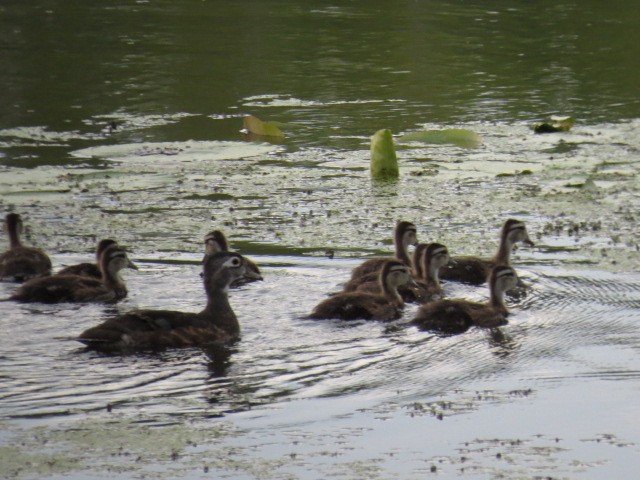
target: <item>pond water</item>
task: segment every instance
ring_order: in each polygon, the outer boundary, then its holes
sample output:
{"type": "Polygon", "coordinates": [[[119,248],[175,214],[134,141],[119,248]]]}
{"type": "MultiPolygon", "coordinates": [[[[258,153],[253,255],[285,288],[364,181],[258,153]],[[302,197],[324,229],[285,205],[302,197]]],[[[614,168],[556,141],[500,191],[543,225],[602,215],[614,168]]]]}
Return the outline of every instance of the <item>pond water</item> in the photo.
{"type": "MultiPolygon", "coordinates": [[[[56,267],[90,259],[97,238],[114,237],[127,246],[141,270],[124,273],[131,295],[116,306],[0,303],[0,478],[416,479],[421,478],[634,478],[640,466],[640,409],[637,402],[640,373],[640,255],[638,222],[640,151],[639,14],[636,3],[566,2],[292,2],[149,1],[79,2],[11,0],[0,5],[0,206],[22,214],[28,227],[24,242],[47,249],[56,267]],[[302,320],[326,294],[337,290],[363,258],[392,251],[391,232],[398,219],[414,221],[420,240],[444,242],[453,254],[493,254],[501,222],[511,217],[524,220],[537,247],[516,250],[513,262],[528,288],[525,296],[509,299],[510,324],[495,331],[473,330],[449,338],[422,332],[407,324],[416,307],[409,304],[402,319],[391,323],[302,320]],[[204,234],[215,228],[224,229],[233,247],[259,263],[266,280],[231,291],[231,301],[243,327],[242,341],[224,350],[189,349],[121,356],[91,353],[72,338],[109,315],[140,307],[197,311],[205,302],[199,276],[204,234]],[[368,173],[370,136],[381,127],[394,131],[401,172],[398,182],[372,183],[368,173]],[[477,148],[399,141],[400,133],[462,127],[482,136],[477,148]],[[241,132],[243,115],[281,122],[284,140],[249,139],[241,132]],[[577,120],[569,132],[535,136],[531,127],[553,113],[577,120]]],[[[487,288],[444,284],[448,296],[483,300],[487,288]]],[[[6,298],[16,286],[0,283],[0,298],[6,298]]]]}

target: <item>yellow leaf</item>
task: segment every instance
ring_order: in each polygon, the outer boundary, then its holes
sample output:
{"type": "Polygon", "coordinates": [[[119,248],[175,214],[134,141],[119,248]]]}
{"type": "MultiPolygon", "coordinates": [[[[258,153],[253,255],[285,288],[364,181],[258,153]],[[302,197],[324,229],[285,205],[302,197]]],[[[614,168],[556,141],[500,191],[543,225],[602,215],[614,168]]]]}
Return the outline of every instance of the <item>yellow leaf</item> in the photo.
{"type": "Polygon", "coordinates": [[[263,136],[278,137],[283,138],[284,134],[279,128],[270,122],[263,121],[254,116],[245,116],[243,119],[243,125],[247,132],[257,135],[263,136]]]}

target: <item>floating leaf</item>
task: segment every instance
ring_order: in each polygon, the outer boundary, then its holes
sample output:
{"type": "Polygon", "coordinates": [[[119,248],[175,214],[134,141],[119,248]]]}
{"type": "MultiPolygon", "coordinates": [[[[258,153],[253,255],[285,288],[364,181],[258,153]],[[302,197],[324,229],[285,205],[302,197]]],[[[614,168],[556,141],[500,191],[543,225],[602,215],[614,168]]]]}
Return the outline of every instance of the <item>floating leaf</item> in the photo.
{"type": "Polygon", "coordinates": [[[257,135],[264,136],[284,138],[284,134],[273,122],[269,122],[263,121],[254,116],[245,116],[243,119],[243,125],[247,132],[257,135]]]}
{"type": "Polygon", "coordinates": [[[564,132],[569,131],[575,122],[574,118],[568,116],[562,117],[552,116],[543,123],[534,126],[534,133],[547,133],[564,132]]]}
{"type": "Polygon", "coordinates": [[[372,136],[370,153],[371,157],[370,165],[372,178],[377,179],[394,179],[399,177],[399,169],[392,136],[391,131],[387,129],[383,129],[378,131],[372,136]]]}
{"type": "Polygon", "coordinates": [[[473,148],[479,146],[482,141],[481,137],[475,132],[465,129],[455,129],[431,130],[427,130],[408,133],[400,137],[400,141],[405,142],[410,142],[414,141],[433,144],[452,144],[466,148],[473,148]]]}

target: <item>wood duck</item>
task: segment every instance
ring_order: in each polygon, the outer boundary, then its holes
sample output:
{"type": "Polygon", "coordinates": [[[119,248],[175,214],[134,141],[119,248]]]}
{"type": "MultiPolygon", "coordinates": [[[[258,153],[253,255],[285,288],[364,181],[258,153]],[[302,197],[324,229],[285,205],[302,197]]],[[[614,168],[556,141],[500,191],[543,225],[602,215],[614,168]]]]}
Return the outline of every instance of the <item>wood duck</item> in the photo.
{"type": "Polygon", "coordinates": [[[453,257],[451,262],[440,270],[440,278],[444,280],[458,281],[475,285],[481,285],[486,281],[491,270],[494,266],[499,265],[510,266],[510,258],[513,248],[516,243],[522,242],[529,246],[535,245],[529,237],[524,222],[512,219],[508,219],[504,224],[501,231],[499,247],[495,256],[491,259],[487,259],[471,256],[467,256],[453,257]]]}
{"type": "Polygon", "coordinates": [[[375,275],[386,261],[394,259],[399,261],[408,266],[413,265],[408,254],[408,246],[417,244],[417,231],[416,227],[413,223],[406,221],[401,221],[397,223],[394,233],[395,257],[379,257],[368,259],[357,267],[353,269],[350,280],[344,286],[344,291],[352,291],[356,289],[359,284],[371,280],[371,274],[375,275]]]}
{"type": "Polygon", "coordinates": [[[96,263],[90,263],[86,262],[68,266],[57,272],[56,275],[78,275],[96,278],[102,278],[102,273],[99,266],[100,257],[106,248],[112,245],[117,245],[116,241],[112,239],[103,239],[97,244],[96,251],[96,263]]]}
{"type": "MultiPolygon", "coordinates": [[[[398,291],[405,302],[414,303],[423,303],[441,297],[442,291],[439,281],[438,274],[438,270],[449,262],[449,256],[447,248],[443,245],[438,243],[421,243],[416,246],[414,253],[412,275],[415,282],[399,286],[398,291]]],[[[359,291],[377,293],[381,293],[380,283],[377,279],[364,282],[357,286],[355,291],[359,291]]],[[[371,274],[364,276],[365,279],[371,276],[371,274]]]]}
{"type": "MultiPolygon", "coordinates": [[[[203,261],[209,256],[215,253],[224,252],[228,252],[230,251],[228,242],[223,232],[219,230],[214,230],[204,236],[205,252],[205,258],[203,261]]],[[[255,281],[258,279],[262,280],[262,275],[257,265],[253,261],[246,257],[244,257],[247,265],[254,273],[255,278],[245,277],[234,282],[229,286],[232,288],[238,287],[238,286],[255,281]]]]}
{"type": "Polygon", "coordinates": [[[0,281],[21,282],[33,278],[51,275],[52,266],[50,258],[40,249],[25,246],[21,244],[20,236],[23,230],[23,223],[20,215],[16,213],[8,213],[5,219],[5,228],[8,234],[10,247],[9,250],[0,255],[0,281]]]}
{"type": "Polygon", "coordinates": [[[240,324],[228,300],[228,289],[231,284],[246,277],[250,280],[261,280],[260,275],[250,268],[245,257],[233,252],[218,252],[207,256],[204,261],[203,272],[203,283],[207,298],[206,307],[199,313],[193,313],[165,310],[135,310],[118,317],[112,318],[83,332],[77,340],[96,350],[110,351],[217,345],[230,342],[240,337],[240,324]]]}
{"type": "Polygon", "coordinates": [[[439,270],[450,262],[450,256],[447,247],[441,243],[433,243],[425,244],[422,256],[420,260],[421,266],[420,270],[421,278],[416,279],[419,295],[418,300],[425,302],[441,299],[443,295],[443,291],[439,281],[439,270]]]}
{"type": "Polygon", "coordinates": [[[473,326],[492,328],[506,324],[506,317],[509,313],[504,303],[504,295],[505,291],[515,288],[517,284],[517,276],[513,268],[506,266],[497,266],[492,269],[489,280],[490,297],[488,303],[481,303],[473,302],[462,299],[446,299],[424,304],[419,308],[412,322],[423,329],[449,334],[461,333],[473,326]]]}
{"type": "Polygon", "coordinates": [[[398,286],[413,283],[409,267],[397,259],[385,261],[379,273],[379,283],[380,291],[376,293],[356,291],[338,293],[324,300],[318,304],[307,318],[316,319],[336,319],[353,320],[357,319],[391,321],[400,317],[405,303],[398,292],[398,286]]]}
{"type": "Polygon", "coordinates": [[[120,271],[125,268],[131,268],[137,270],[137,266],[130,261],[125,250],[117,245],[112,245],[105,249],[101,256],[100,261],[101,279],[77,275],[56,275],[48,277],[35,278],[26,282],[17,289],[9,299],[21,302],[59,303],[66,302],[114,302],[125,298],[128,292],[123,280],[120,275],[120,271]]]}

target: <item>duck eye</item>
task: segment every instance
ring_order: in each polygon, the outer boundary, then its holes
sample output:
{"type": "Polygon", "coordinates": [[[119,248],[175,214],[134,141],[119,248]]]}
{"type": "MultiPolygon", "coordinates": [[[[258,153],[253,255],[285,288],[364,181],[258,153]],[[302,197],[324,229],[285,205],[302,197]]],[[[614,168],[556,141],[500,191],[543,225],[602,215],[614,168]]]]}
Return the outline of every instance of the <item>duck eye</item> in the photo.
{"type": "Polygon", "coordinates": [[[239,266],[240,266],[241,262],[239,258],[234,258],[231,263],[233,267],[234,266],[236,267],[239,266]]]}

